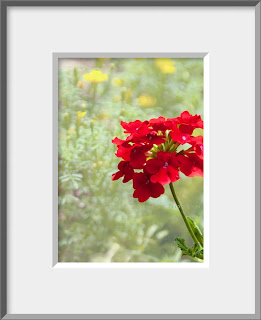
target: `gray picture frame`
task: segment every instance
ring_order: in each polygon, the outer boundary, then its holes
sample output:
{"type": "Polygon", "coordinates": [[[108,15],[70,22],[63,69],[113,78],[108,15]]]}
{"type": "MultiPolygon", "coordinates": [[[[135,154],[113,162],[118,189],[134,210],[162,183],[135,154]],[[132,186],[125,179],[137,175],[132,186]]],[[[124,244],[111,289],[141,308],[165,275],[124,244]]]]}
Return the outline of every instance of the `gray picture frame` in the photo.
{"type": "Polygon", "coordinates": [[[260,62],[261,58],[260,53],[260,18],[261,8],[260,1],[246,0],[143,0],[97,0],[93,1],[83,0],[25,0],[10,0],[4,1],[0,0],[1,4],[1,78],[0,94],[1,98],[1,120],[0,135],[1,151],[0,168],[1,184],[0,201],[1,205],[0,228],[0,257],[1,261],[0,268],[0,318],[5,319],[98,319],[261,319],[260,310],[260,207],[260,108],[260,62]],[[153,314],[70,314],[7,314],[7,307],[7,219],[7,133],[7,32],[7,9],[12,6],[117,6],[248,6],[255,7],[255,67],[256,71],[255,78],[255,126],[256,130],[255,135],[255,172],[256,176],[255,185],[255,233],[256,237],[255,260],[255,314],[153,314]]]}

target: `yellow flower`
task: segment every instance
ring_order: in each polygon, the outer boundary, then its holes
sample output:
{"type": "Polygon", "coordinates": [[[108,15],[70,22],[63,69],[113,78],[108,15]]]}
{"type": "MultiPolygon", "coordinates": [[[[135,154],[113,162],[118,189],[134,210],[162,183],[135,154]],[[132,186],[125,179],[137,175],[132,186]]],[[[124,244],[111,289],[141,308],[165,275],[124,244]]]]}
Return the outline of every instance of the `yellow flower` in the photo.
{"type": "Polygon", "coordinates": [[[77,87],[82,89],[83,87],[83,81],[81,80],[79,80],[77,84],[77,87]]]}
{"type": "Polygon", "coordinates": [[[102,119],[106,119],[110,116],[108,114],[104,113],[102,113],[101,116],[102,119]]]}
{"type": "Polygon", "coordinates": [[[88,112],[78,111],[77,112],[77,120],[79,120],[83,118],[87,113],[88,112]]]}
{"type": "Polygon", "coordinates": [[[108,79],[108,75],[106,74],[102,74],[102,72],[103,71],[94,69],[89,73],[84,74],[84,78],[87,82],[88,81],[95,83],[103,82],[107,80],[108,79]]]}
{"type": "Polygon", "coordinates": [[[156,58],[155,61],[157,66],[161,71],[163,73],[169,74],[173,74],[176,70],[175,65],[174,67],[174,62],[169,58],[156,58]]]}
{"type": "Polygon", "coordinates": [[[145,107],[150,107],[155,105],[156,101],[154,98],[148,95],[142,95],[138,97],[138,102],[140,106],[145,107]]]}
{"type": "Polygon", "coordinates": [[[116,86],[122,86],[124,83],[124,79],[118,78],[114,78],[113,80],[113,84],[116,86]]]}

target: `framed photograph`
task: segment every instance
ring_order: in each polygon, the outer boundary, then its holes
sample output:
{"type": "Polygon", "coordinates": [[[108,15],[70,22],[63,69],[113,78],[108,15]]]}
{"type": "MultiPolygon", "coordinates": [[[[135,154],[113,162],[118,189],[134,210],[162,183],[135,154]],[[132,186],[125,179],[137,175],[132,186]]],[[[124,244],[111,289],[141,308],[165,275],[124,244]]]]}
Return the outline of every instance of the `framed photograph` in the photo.
{"type": "Polygon", "coordinates": [[[127,1],[11,1],[1,1],[1,319],[260,319],[260,6],[258,1],[127,1]]]}
{"type": "Polygon", "coordinates": [[[55,189],[59,190],[58,198],[54,203],[56,210],[58,202],[58,226],[54,224],[54,239],[58,239],[58,256],[55,249],[54,264],[65,262],[88,262],[92,268],[94,263],[111,263],[120,263],[120,267],[128,267],[129,262],[134,267],[149,266],[149,262],[159,263],[165,267],[171,263],[183,263],[200,262],[204,268],[208,261],[208,232],[203,233],[204,218],[203,211],[203,129],[204,123],[203,100],[204,74],[208,69],[207,57],[184,58],[168,54],[168,58],[161,54],[131,54],[132,58],[110,53],[103,59],[99,54],[83,55],[71,54],[54,54],[54,83],[58,83],[58,90],[54,90],[54,105],[58,107],[58,146],[54,145],[54,163],[58,163],[58,174],[54,175],[56,184],[58,176],[58,183],[55,189]],[[191,217],[185,215],[189,210],[191,217]]]}

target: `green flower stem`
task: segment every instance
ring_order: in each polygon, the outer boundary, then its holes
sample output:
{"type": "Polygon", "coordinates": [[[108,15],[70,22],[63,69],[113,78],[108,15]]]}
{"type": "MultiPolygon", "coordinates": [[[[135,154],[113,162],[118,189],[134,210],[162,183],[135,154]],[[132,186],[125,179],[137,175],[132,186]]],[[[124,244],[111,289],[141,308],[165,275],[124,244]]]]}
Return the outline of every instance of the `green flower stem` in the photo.
{"type": "Polygon", "coordinates": [[[197,243],[202,247],[198,240],[197,239],[192,229],[191,228],[190,224],[188,222],[187,218],[184,213],[182,208],[176,195],[173,185],[172,181],[169,185],[174,199],[177,205],[183,219],[190,234],[195,244],[196,243],[197,243]]]}
{"type": "Polygon", "coordinates": [[[95,105],[96,101],[97,86],[97,83],[93,83],[93,107],[95,105]]]}

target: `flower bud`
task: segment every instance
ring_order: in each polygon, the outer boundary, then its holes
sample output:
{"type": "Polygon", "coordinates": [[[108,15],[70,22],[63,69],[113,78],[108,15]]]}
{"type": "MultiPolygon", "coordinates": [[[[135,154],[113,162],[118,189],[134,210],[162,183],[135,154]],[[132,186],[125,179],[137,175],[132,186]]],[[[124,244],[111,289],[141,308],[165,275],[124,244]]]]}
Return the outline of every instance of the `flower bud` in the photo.
{"type": "Polygon", "coordinates": [[[90,127],[92,131],[93,131],[95,120],[91,119],[93,120],[90,120],[90,127]]]}
{"type": "Polygon", "coordinates": [[[83,88],[83,84],[85,83],[81,80],[80,79],[77,83],[77,87],[81,89],[83,88]]]}

